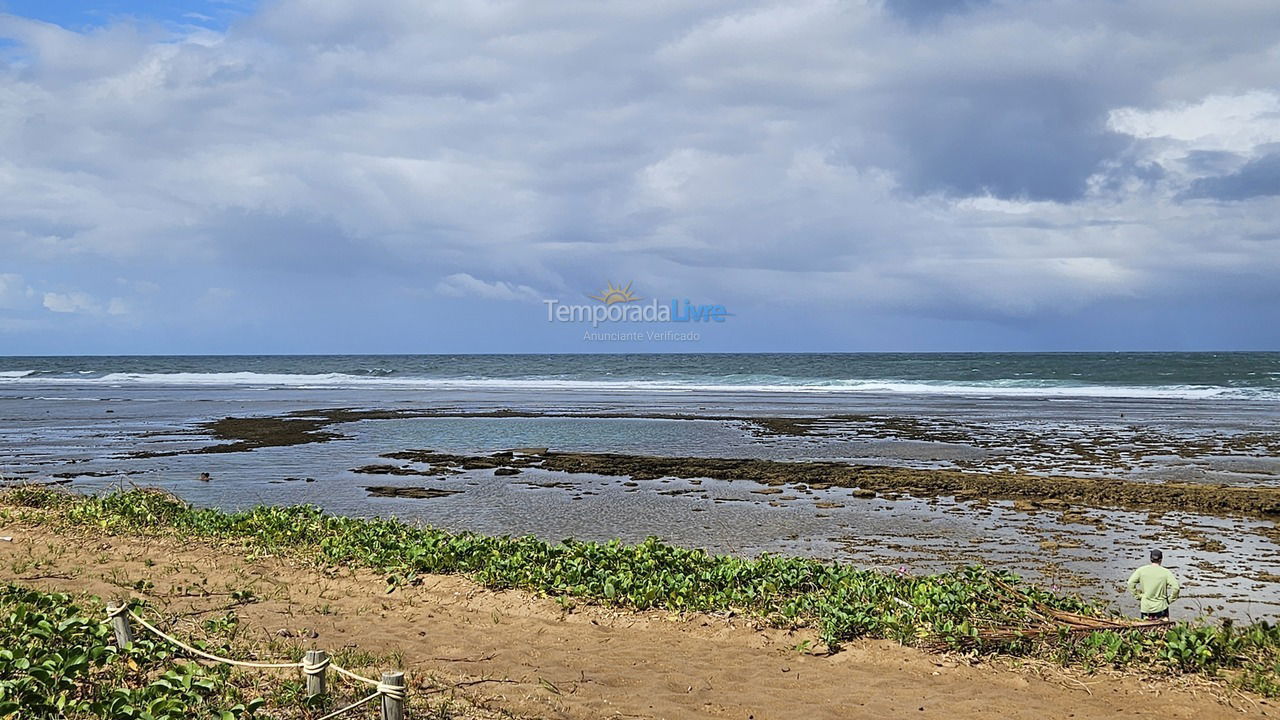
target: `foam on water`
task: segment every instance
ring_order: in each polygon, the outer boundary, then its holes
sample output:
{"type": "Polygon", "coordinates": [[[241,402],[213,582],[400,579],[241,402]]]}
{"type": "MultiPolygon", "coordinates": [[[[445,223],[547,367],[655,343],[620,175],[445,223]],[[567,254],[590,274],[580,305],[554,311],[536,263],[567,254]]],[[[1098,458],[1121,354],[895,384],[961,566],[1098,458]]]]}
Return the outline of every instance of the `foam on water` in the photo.
{"type": "Polygon", "coordinates": [[[725,377],[688,377],[676,379],[568,379],[541,377],[490,378],[478,377],[446,378],[435,377],[393,376],[389,370],[366,374],[332,373],[183,372],[163,373],[110,373],[95,375],[82,370],[73,375],[36,374],[31,371],[0,371],[0,385],[90,385],[125,386],[129,385],[312,388],[460,389],[581,390],[596,392],[624,392],[807,393],[824,394],[869,393],[934,394],[988,397],[996,396],[1185,399],[1280,399],[1280,391],[1269,388],[1238,388],[1198,385],[1104,385],[1033,379],[1006,379],[970,382],[940,380],[931,382],[884,379],[818,379],[744,375],[725,377]]]}
{"type": "Polygon", "coordinates": [[[62,357],[0,357],[0,387],[23,388],[23,395],[64,395],[68,388],[114,387],[165,392],[175,388],[217,391],[237,389],[419,391],[526,393],[651,393],[665,400],[678,393],[714,394],[729,398],[852,398],[884,395],[935,398],[1102,400],[1117,398],[1194,401],[1276,401],[1280,396],[1280,353],[1136,353],[856,353],[481,355],[182,356],[62,357]]]}

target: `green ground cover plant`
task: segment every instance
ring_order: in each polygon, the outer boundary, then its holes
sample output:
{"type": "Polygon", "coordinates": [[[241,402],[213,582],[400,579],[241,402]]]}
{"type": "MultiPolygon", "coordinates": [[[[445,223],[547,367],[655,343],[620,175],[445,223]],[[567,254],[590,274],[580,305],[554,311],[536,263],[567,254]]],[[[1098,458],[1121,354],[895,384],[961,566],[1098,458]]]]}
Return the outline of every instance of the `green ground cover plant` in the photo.
{"type": "MultiPolygon", "coordinates": [[[[0,720],[187,720],[194,717],[215,720],[297,720],[321,716],[369,693],[367,687],[337,684],[328,696],[308,697],[301,676],[281,671],[246,670],[184,658],[183,652],[137,628],[134,643],[119,649],[100,600],[0,584],[0,720]]],[[[242,657],[251,652],[279,653],[280,647],[252,647],[233,641],[238,620],[233,609],[224,615],[205,620],[183,636],[210,652],[242,657]]],[[[450,697],[420,697],[410,693],[408,703],[413,716],[448,720],[474,716],[456,708],[450,697]]],[[[379,717],[377,702],[342,715],[352,720],[379,717]]],[[[348,649],[334,657],[349,667],[362,667],[361,659],[348,649]]],[[[300,657],[300,648],[291,648],[284,657],[300,657]]],[[[375,664],[385,659],[370,655],[364,658],[375,664]]],[[[134,606],[140,613],[153,614],[148,608],[134,606]]]]}
{"type": "Polygon", "coordinates": [[[167,646],[142,638],[123,650],[114,646],[112,630],[99,611],[88,611],[67,594],[49,593],[8,585],[0,587],[0,718],[107,718],[123,720],[174,720],[196,716],[228,720],[251,720],[265,701],[256,697],[247,697],[246,688],[232,681],[228,667],[207,667],[175,657],[167,646]]]}
{"type": "Polygon", "coordinates": [[[885,638],[920,647],[1002,655],[1045,657],[1076,667],[1124,669],[1217,676],[1237,686],[1269,696],[1280,696],[1280,628],[1264,622],[1245,627],[1186,623],[1155,629],[1065,627],[1053,621],[1061,614],[1105,621],[1116,620],[1103,606],[1041,589],[1009,573],[973,566],[935,575],[890,573],[810,559],[769,555],[748,559],[671,546],[652,538],[640,543],[565,541],[553,544],[531,537],[495,537],[415,526],[392,519],[362,519],[329,515],[314,507],[259,507],[237,512],[195,508],[159,490],[133,490],[98,496],[82,496],[40,488],[10,489],[1,501],[12,507],[41,508],[30,518],[94,527],[110,533],[162,533],[234,541],[264,552],[290,553],[323,563],[370,568],[388,574],[389,590],[429,573],[462,573],[491,588],[514,588],[554,597],[565,607],[581,601],[640,610],[738,612],[784,627],[814,626],[829,649],[859,637],[885,638]]]}

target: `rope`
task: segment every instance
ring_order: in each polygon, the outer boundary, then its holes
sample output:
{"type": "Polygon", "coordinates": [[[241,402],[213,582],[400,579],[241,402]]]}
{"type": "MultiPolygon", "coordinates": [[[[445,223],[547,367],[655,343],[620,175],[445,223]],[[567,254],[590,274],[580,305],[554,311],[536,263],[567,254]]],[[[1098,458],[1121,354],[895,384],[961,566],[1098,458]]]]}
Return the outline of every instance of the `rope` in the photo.
{"type": "Polygon", "coordinates": [[[403,701],[407,695],[403,686],[391,685],[385,683],[379,682],[377,686],[377,694],[385,695],[394,700],[403,701]]]}
{"type": "Polygon", "coordinates": [[[304,674],[311,675],[319,675],[323,673],[325,669],[331,665],[330,659],[326,655],[320,662],[312,664],[307,661],[305,657],[300,665],[304,674]]]}
{"type": "Polygon", "coordinates": [[[301,662],[285,663],[265,663],[235,660],[211,654],[193,647],[167,634],[150,624],[136,613],[129,610],[128,614],[144,627],[160,637],[195,655],[214,661],[242,667],[274,669],[283,668],[301,668],[305,665],[301,662]]]}
{"type": "Polygon", "coordinates": [[[406,697],[406,689],[401,686],[389,684],[361,676],[334,663],[327,656],[315,663],[308,662],[305,657],[301,662],[285,663],[266,663],[236,660],[215,655],[196,648],[160,630],[136,613],[126,603],[117,607],[107,606],[107,620],[123,615],[128,615],[149,631],[194,655],[213,661],[241,667],[273,669],[292,668],[301,668],[303,673],[310,675],[320,675],[328,668],[349,678],[375,687],[376,691],[370,695],[322,717],[317,720],[329,720],[365,704],[381,696],[403,702],[406,697]]]}
{"type": "MultiPolygon", "coordinates": [[[[402,701],[406,698],[405,688],[378,682],[376,692],[345,707],[321,717],[317,720],[329,720],[350,710],[357,708],[382,695],[385,695],[394,700],[402,701]]],[[[337,665],[332,666],[337,669],[337,665]]]]}
{"type": "Polygon", "coordinates": [[[323,716],[317,720],[329,720],[358,707],[359,707],[378,697],[381,693],[374,693],[345,707],[323,716]]]}
{"type": "Polygon", "coordinates": [[[351,679],[370,685],[377,687],[381,687],[381,681],[372,679],[361,676],[343,668],[335,664],[330,665],[334,671],[351,679]]]}

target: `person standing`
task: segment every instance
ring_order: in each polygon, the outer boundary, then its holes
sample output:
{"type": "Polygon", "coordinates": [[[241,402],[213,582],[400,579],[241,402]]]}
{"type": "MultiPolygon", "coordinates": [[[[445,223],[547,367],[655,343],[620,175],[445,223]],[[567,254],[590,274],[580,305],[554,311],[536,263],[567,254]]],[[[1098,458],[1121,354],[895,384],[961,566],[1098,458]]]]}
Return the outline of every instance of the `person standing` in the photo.
{"type": "Polygon", "coordinates": [[[1174,574],[1161,565],[1163,557],[1161,550],[1150,550],[1150,563],[1139,568],[1133,572],[1128,581],[1128,587],[1131,594],[1140,601],[1140,611],[1143,619],[1169,619],[1169,606],[1178,599],[1180,585],[1174,574]]]}

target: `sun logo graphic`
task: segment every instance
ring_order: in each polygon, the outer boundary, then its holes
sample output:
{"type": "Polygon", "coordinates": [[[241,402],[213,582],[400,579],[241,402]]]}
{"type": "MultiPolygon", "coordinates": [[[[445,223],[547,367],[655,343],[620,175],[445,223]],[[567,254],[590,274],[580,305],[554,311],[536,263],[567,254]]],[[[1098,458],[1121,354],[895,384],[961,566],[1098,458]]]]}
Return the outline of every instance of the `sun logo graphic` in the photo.
{"type": "MultiPolygon", "coordinates": [[[[616,285],[610,280],[606,288],[598,294],[586,296],[598,302],[586,304],[565,304],[555,299],[544,299],[548,322],[589,323],[593,329],[604,323],[722,323],[732,315],[723,305],[696,304],[687,298],[681,299],[672,298],[669,302],[663,303],[656,298],[644,300],[633,292],[631,283],[616,285]]],[[[650,333],[655,339],[670,339],[662,333],[650,333]]],[[[633,334],[637,338],[641,338],[641,334],[633,334]]]]}
{"type": "Polygon", "coordinates": [[[598,295],[591,295],[590,297],[607,305],[613,305],[619,303],[626,303],[635,302],[642,299],[638,296],[633,294],[631,289],[632,283],[628,283],[625,287],[617,287],[610,281],[607,285],[606,289],[598,295]]]}

